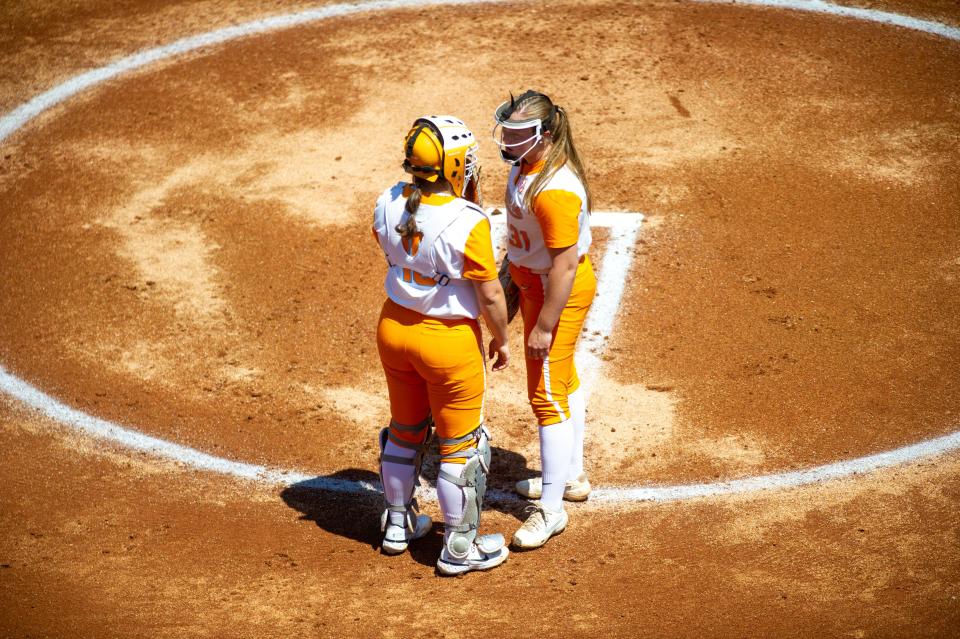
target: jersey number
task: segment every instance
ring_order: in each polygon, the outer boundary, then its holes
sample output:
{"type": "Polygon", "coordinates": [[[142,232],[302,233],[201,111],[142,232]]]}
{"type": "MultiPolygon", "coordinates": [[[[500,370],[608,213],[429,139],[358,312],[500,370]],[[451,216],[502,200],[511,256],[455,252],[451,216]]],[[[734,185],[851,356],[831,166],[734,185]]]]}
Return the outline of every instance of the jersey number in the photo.
{"type": "Polygon", "coordinates": [[[509,227],[510,233],[509,242],[511,246],[528,251],[530,250],[530,240],[528,235],[525,231],[517,229],[514,225],[510,224],[509,227]]]}
{"type": "Polygon", "coordinates": [[[431,287],[436,285],[436,281],[433,279],[422,275],[408,268],[402,268],[402,274],[403,280],[408,283],[415,283],[420,286],[425,287],[431,287]]]}

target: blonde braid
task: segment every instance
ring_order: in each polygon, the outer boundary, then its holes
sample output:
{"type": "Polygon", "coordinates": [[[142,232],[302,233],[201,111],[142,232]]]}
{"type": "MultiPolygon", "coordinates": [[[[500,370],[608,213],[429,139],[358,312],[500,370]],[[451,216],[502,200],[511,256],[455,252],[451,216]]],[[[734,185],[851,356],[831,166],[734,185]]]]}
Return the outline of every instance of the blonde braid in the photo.
{"type": "Polygon", "coordinates": [[[418,182],[419,178],[415,178],[413,183],[411,184],[412,192],[405,202],[405,210],[408,214],[407,220],[403,223],[396,226],[395,231],[399,233],[403,238],[408,239],[413,238],[419,231],[415,217],[420,205],[422,193],[418,182]]]}

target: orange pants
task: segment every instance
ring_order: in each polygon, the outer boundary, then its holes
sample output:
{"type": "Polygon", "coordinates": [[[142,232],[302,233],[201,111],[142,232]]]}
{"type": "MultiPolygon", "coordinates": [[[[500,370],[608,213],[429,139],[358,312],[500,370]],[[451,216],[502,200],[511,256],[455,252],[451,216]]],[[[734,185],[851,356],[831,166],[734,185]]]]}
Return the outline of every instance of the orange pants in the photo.
{"type": "MultiPolygon", "coordinates": [[[[527,386],[528,398],[539,425],[544,426],[564,421],[570,417],[568,395],[576,390],[580,384],[574,361],[574,353],[577,340],[596,292],[596,279],[588,256],[584,256],[578,266],[571,293],[553,332],[553,341],[547,358],[540,360],[526,358],[527,386]]],[[[547,275],[534,273],[529,270],[510,263],[511,278],[520,287],[525,347],[530,334],[538,319],[545,297],[547,275]]]]}
{"type": "MultiPolygon", "coordinates": [[[[377,329],[378,350],[387,381],[392,420],[403,427],[421,423],[431,412],[438,435],[441,439],[462,438],[482,423],[485,386],[485,367],[479,323],[473,319],[450,320],[430,317],[403,307],[388,299],[383,305],[377,329]]],[[[392,429],[389,437],[403,440],[408,444],[420,444],[424,436],[392,429]]],[[[475,441],[470,439],[462,443],[440,447],[441,457],[475,446],[475,441]]],[[[451,459],[452,463],[463,463],[465,459],[451,459]]]]}

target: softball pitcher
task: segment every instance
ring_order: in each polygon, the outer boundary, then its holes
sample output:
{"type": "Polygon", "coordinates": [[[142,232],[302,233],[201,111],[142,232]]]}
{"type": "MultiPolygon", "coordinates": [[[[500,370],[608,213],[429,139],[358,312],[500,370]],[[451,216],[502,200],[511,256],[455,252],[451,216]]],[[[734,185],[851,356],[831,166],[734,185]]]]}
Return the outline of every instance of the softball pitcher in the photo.
{"type": "Polygon", "coordinates": [[[513,544],[520,548],[536,548],[564,529],[569,521],[561,500],[581,501],[587,499],[591,488],[583,467],[585,402],[574,360],[576,342],[595,294],[597,284],[588,254],[590,243],[590,194],[582,164],[575,148],[566,111],[540,92],[528,91],[500,105],[495,112],[494,138],[500,147],[501,157],[511,165],[504,202],[508,213],[508,253],[510,279],[520,288],[520,309],[524,325],[528,398],[539,425],[542,478],[517,482],[517,493],[541,500],[513,538],[513,544]]]}
{"type": "Polygon", "coordinates": [[[432,519],[419,513],[414,494],[419,481],[422,459],[434,427],[439,438],[440,466],[437,489],[445,524],[444,543],[437,565],[439,573],[450,575],[493,568],[508,559],[503,535],[477,535],[491,454],[488,432],[484,425],[485,364],[478,316],[482,315],[492,335],[488,350],[496,371],[505,368],[509,362],[506,309],[494,258],[489,219],[480,206],[477,141],[461,120],[446,115],[418,118],[406,136],[404,169],[414,177],[411,183],[400,182],[382,193],[375,207],[373,231],[389,266],[385,281],[386,297],[378,323],[377,344],[388,387],[392,420],[379,436],[381,477],[386,504],[381,520],[383,553],[398,554],[431,529],[432,519]]]}

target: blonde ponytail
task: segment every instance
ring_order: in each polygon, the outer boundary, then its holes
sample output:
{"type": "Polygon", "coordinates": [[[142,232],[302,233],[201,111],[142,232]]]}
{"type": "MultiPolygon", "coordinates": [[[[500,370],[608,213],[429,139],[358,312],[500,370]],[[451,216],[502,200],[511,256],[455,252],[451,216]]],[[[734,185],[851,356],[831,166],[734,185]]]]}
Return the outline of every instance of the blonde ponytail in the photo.
{"type": "Polygon", "coordinates": [[[396,226],[395,231],[399,233],[402,238],[409,239],[414,237],[419,231],[417,226],[415,217],[420,205],[421,199],[421,192],[417,177],[411,185],[412,191],[405,203],[404,209],[408,214],[406,221],[396,226]]]}
{"type": "Polygon", "coordinates": [[[571,126],[566,111],[562,107],[553,105],[547,96],[536,94],[517,107],[518,111],[522,111],[542,120],[545,124],[545,131],[551,132],[552,144],[546,158],[544,166],[525,193],[523,199],[524,207],[532,212],[534,199],[539,192],[559,169],[568,164],[583,186],[587,198],[586,205],[588,211],[592,209],[592,197],[582,162],[574,144],[571,126]]]}

